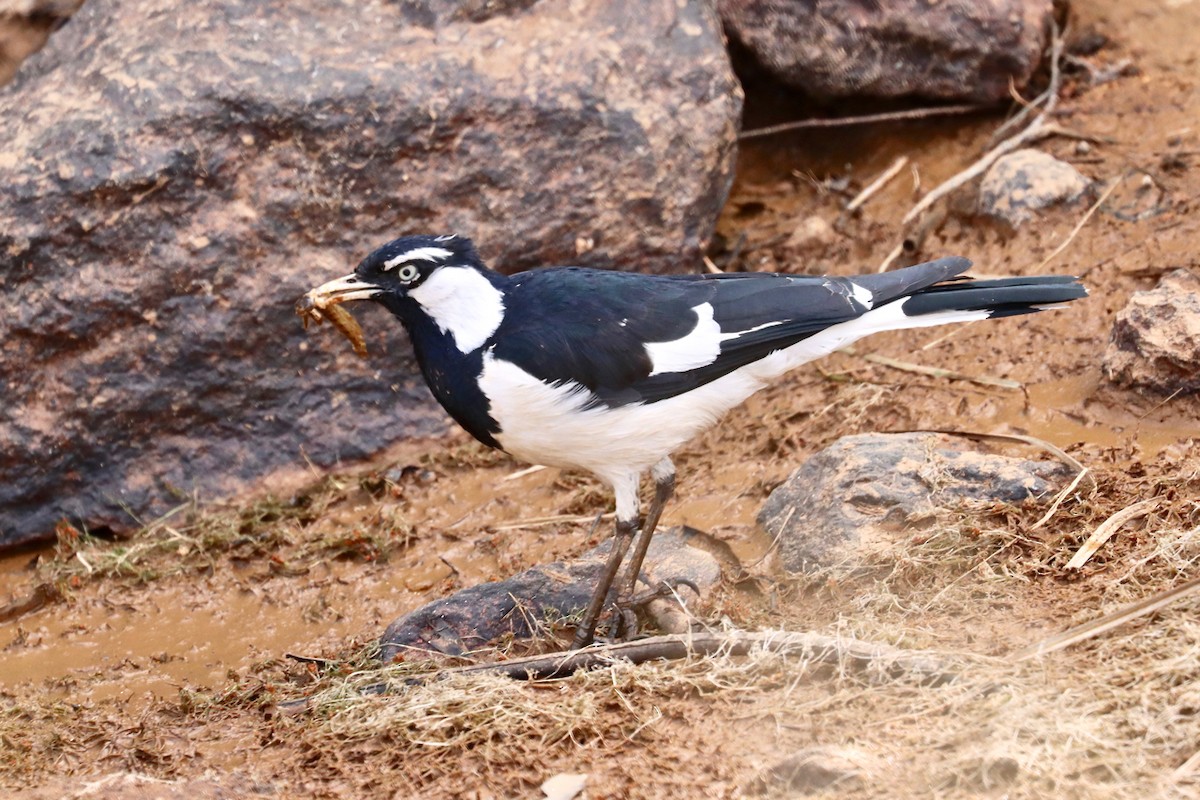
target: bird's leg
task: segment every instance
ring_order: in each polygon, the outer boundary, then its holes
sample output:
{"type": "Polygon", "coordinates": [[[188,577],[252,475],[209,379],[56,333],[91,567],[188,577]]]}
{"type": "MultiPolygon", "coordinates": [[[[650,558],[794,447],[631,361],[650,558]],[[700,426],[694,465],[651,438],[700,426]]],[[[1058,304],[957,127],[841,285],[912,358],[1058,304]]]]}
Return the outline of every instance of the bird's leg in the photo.
{"type": "Polygon", "coordinates": [[[614,492],[616,496],[617,517],[614,536],[607,563],[587,608],[577,628],[570,649],[579,649],[592,643],[597,623],[622,561],[632,542],[637,526],[637,492],[638,476],[634,474],[619,482],[614,482],[614,492]]]}
{"type": "Polygon", "coordinates": [[[592,643],[598,620],[619,567],[632,541],[636,526],[636,519],[624,520],[618,519],[607,563],[587,608],[576,630],[570,650],[579,649],[592,643]]]}
{"type": "Polygon", "coordinates": [[[675,479],[675,468],[669,458],[664,458],[650,470],[655,482],[655,493],[642,526],[642,530],[628,562],[624,576],[619,586],[618,597],[624,599],[633,598],[637,583],[648,548],[666,503],[674,495],[675,479]]]}

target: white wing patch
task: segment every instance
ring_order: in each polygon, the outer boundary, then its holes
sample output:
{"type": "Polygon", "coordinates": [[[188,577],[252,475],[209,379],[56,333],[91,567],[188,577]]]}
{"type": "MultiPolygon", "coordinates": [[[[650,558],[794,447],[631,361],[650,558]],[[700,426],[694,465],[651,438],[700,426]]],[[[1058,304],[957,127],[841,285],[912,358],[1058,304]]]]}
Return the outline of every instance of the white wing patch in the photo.
{"type": "Polygon", "coordinates": [[[409,292],[409,296],[418,302],[442,331],[450,333],[458,349],[464,353],[470,353],[482,346],[502,323],[505,308],[502,293],[479,272],[469,267],[445,266],[437,269],[419,286],[409,292]]]}
{"type": "Polygon", "coordinates": [[[864,287],[851,281],[849,281],[853,298],[869,310],[873,308],[874,298],[873,293],[864,287]]]}
{"type": "Polygon", "coordinates": [[[782,324],[782,321],[773,321],[742,331],[723,333],[714,318],[714,310],[711,304],[703,303],[692,308],[699,318],[696,327],[684,337],[673,341],[645,343],[645,347],[652,364],[651,376],[663,373],[686,371],[711,364],[719,356],[721,343],[760,330],[782,324]]]}
{"type": "Polygon", "coordinates": [[[396,267],[401,264],[419,260],[441,260],[453,256],[453,252],[444,248],[432,247],[422,247],[409,250],[384,262],[381,269],[387,271],[396,267]]]}

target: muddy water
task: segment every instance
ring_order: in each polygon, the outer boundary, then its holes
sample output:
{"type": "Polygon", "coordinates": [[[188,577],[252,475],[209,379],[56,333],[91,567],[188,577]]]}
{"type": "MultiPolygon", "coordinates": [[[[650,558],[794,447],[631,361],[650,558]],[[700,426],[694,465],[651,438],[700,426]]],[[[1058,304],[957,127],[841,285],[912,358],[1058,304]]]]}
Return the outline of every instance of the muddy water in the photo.
{"type": "Polygon", "coordinates": [[[1106,448],[1133,448],[1145,459],[1153,458],[1165,447],[1197,433],[1196,421],[1177,414],[1168,401],[1141,411],[1117,408],[1096,399],[1105,383],[1099,372],[1028,386],[1028,398],[1012,398],[1001,409],[997,420],[1006,426],[1046,440],[1059,446],[1086,443],[1106,448]]]}

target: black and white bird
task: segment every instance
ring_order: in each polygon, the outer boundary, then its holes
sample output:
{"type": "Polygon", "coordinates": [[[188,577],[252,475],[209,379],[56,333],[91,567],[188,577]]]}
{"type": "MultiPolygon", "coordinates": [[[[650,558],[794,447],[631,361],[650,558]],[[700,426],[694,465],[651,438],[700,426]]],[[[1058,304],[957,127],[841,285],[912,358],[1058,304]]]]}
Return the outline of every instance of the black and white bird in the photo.
{"type": "Polygon", "coordinates": [[[323,284],[308,294],[318,305],[374,299],[394,314],[407,329],[421,370],[433,394],[450,415],[479,441],[530,463],[587,470],[612,487],[616,506],[616,532],[608,563],[574,638],[574,647],[587,646],[639,523],[639,480],[649,471],[656,488],[637,543],[617,587],[619,599],[632,596],[647,547],[676,479],[670,454],[783,373],[877,332],[1009,316],[1044,310],[1087,295],[1072,276],[1044,276],[975,280],[957,277],[971,266],[966,258],[950,257],[891,272],[847,278],[758,273],[657,276],[572,267],[538,269],[507,276],[486,268],[469,239],[453,235],[399,237],[367,256],[352,274],[323,284]]]}

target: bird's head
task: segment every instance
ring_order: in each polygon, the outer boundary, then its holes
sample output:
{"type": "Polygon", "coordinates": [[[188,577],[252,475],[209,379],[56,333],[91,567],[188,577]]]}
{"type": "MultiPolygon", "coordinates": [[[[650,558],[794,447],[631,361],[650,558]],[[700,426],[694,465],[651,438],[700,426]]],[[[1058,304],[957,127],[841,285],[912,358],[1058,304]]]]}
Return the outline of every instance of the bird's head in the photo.
{"type": "Polygon", "coordinates": [[[471,240],[455,235],[415,235],[398,238],[382,246],[363,259],[352,274],[329,281],[308,293],[319,304],[334,304],[355,300],[375,299],[386,302],[387,298],[400,299],[417,289],[439,270],[445,267],[463,267],[475,270],[482,267],[471,240]]]}
{"type": "Polygon", "coordinates": [[[328,282],[312,290],[304,298],[310,305],[320,308],[355,300],[376,300],[393,312],[411,329],[427,320],[444,333],[452,336],[456,346],[465,353],[480,346],[500,324],[504,310],[503,277],[487,269],[480,260],[470,240],[460,236],[415,235],[398,238],[366,256],[352,274],[328,282]]]}

